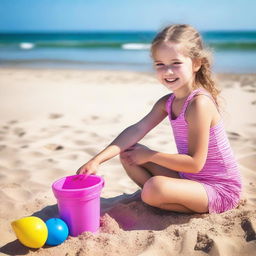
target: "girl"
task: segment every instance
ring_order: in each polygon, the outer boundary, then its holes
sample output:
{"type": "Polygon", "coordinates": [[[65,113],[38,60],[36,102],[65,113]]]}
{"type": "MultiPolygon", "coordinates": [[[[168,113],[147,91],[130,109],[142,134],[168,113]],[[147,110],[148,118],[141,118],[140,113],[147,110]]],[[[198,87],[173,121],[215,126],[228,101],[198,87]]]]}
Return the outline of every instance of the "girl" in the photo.
{"type": "Polygon", "coordinates": [[[96,173],[100,164],[119,154],[121,162],[129,177],[142,188],[141,197],[144,202],[152,206],[167,210],[186,213],[191,212],[203,213],[210,212],[220,213],[232,209],[238,205],[241,191],[241,180],[238,168],[225,132],[223,122],[219,110],[217,98],[219,91],[216,87],[211,77],[209,54],[204,48],[200,35],[194,28],[188,25],[172,25],[162,30],[155,38],[152,43],[151,52],[159,82],[174,92],[159,99],[148,114],[140,121],[124,130],[111,144],[85,164],[77,170],[77,174],[87,174],[96,173]],[[137,143],[141,139],[153,128],[161,122],[168,115],[172,127],[178,154],[168,154],[159,152],[137,143]]]}

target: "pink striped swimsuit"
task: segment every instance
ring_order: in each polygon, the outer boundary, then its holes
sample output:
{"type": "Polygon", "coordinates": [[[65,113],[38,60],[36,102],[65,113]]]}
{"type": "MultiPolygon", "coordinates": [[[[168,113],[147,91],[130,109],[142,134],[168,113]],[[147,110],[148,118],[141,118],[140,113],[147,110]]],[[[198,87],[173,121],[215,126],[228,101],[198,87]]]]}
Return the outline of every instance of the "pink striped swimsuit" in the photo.
{"type": "MultiPolygon", "coordinates": [[[[193,180],[202,184],[207,192],[209,213],[220,213],[234,208],[238,205],[241,193],[241,178],[239,170],[227,137],[222,119],[215,126],[210,128],[210,133],[207,158],[204,166],[199,173],[190,173],[178,172],[181,178],[193,180]]],[[[185,119],[185,113],[188,105],[194,96],[201,94],[208,96],[215,102],[211,96],[206,90],[200,88],[193,91],[186,100],[179,115],[176,119],[172,119],[171,115],[172,111],[171,112],[172,103],[175,97],[172,93],[166,103],[166,107],[171,125],[172,127],[177,149],[179,154],[188,154],[188,125],[185,119]]]]}

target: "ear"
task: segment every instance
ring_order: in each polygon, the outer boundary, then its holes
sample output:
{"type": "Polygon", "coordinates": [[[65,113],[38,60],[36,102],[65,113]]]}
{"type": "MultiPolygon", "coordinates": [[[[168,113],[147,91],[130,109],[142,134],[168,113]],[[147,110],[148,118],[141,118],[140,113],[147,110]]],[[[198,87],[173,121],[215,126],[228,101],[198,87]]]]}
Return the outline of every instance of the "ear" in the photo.
{"type": "Polygon", "coordinates": [[[202,60],[198,58],[194,58],[193,61],[193,70],[194,72],[198,72],[201,67],[202,63],[202,60]]]}

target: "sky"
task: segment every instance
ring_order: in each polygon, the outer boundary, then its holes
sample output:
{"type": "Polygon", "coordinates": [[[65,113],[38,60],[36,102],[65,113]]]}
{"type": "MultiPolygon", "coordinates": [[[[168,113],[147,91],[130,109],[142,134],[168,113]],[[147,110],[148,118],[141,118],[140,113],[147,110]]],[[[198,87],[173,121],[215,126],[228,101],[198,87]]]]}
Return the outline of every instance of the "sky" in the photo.
{"type": "Polygon", "coordinates": [[[0,0],[0,32],[21,32],[44,31],[97,31],[144,30],[154,31],[173,23],[186,23],[191,25],[202,31],[209,30],[256,30],[256,21],[255,16],[256,4],[256,0],[216,0],[212,1],[202,0],[0,0]]]}

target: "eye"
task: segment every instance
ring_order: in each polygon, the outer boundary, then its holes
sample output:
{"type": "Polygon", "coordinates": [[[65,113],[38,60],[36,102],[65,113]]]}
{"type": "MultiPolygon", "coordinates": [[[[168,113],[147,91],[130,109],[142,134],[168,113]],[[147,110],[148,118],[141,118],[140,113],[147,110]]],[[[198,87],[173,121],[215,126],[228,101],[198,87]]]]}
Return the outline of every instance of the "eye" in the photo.
{"type": "Polygon", "coordinates": [[[175,62],[172,64],[177,65],[182,64],[182,62],[175,62]]]}
{"type": "Polygon", "coordinates": [[[157,63],[154,65],[159,66],[163,66],[165,64],[161,63],[157,63]]]}

